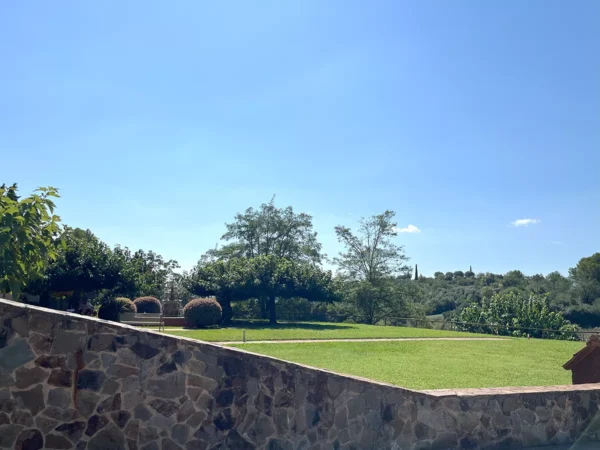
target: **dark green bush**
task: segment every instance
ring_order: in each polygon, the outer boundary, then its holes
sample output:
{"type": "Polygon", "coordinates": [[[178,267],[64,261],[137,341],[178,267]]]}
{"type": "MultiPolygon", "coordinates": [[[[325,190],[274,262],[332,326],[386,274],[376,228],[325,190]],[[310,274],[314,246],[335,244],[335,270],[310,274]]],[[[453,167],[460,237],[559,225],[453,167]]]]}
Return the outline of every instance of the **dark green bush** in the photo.
{"type": "Polygon", "coordinates": [[[114,300],[121,305],[121,309],[120,312],[127,313],[135,313],[137,312],[137,308],[133,301],[132,302],[129,298],[123,297],[118,297],[114,300]]]}
{"type": "Polygon", "coordinates": [[[161,312],[161,304],[159,300],[154,297],[147,296],[143,297],[136,298],[133,302],[137,308],[137,312],[140,313],[156,314],[161,312]]]}
{"type": "Polygon", "coordinates": [[[133,313],[137,312],[136,306],[130,299],[123,297],[118,297],[116,298],[109,298],[104,300],[98,310],[98,317],[101,319],[113,321],[119,321],[119,317],[120,313],[133,313]]]}
{"type": "Polygon", "coordinates": [[[194,328],[202,328],[216,325],[220,321],[222,314],[222,308],[215,298],[200,298],[194,299],[187,303],[183,310],[186,326],[194,328]]]}
{"type": "Polygon", "coordinates": [[[565,312],[563,314],[566,319],[577,324],[583,328],[592,328],[600,326],[600,308],[592,305],[581,304],[581,305],[572,306],[565,312]]]}

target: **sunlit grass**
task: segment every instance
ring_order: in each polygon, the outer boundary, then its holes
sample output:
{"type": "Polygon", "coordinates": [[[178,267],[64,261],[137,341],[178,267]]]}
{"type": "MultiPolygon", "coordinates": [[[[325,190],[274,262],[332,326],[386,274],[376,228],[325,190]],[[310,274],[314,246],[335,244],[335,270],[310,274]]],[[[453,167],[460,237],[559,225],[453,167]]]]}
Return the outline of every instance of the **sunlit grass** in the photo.
{"type": "Polygon", "coordinates": [[[421,341],[399,342],[361,342],[249,344],[233,345],[242,349],[308,365],[377,380],[413,389],[470,388],[490,387],[558,385],[571,383],[571,373],[561,367],[585,344],[578,342],[546,340],[508,339],[500,341],[421,341]]]}

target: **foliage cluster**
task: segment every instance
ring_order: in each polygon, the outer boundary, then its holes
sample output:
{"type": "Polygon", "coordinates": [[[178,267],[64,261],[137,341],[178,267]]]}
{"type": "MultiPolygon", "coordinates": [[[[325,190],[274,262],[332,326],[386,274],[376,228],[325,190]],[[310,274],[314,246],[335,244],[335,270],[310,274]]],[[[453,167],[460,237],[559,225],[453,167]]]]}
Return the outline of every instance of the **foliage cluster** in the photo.
{"type": "Polygon", "coordinates": [[[138,313],[157,314],[161,312],[161,305],[160,301],[156,298],[151,296],[142,297],[136,298],[133,302],[136,308],[138,313]]]}
{"type": "Polygon", "coordinates": [[[198,298],[190,300],[184,307],[183,312],[186,326],[192,328],[205,328],[218,324],[221,318],[222,312],[222,308],[215,298],[210,297],[208,298],[198,298]]]}
{"type": "Polygon", "coordinates": [[[577,326],[572,324],[563,317],[561,313],[551,311],[547,296],[532,294],[526,295],[519,292],[508,292],[500,294],[494,294],[489,300],[485,300],[482,304],[474,304],[464,308],[458,316],[459,322],[458,329],[464,331],[523,337],[527,336],[539,338],[545,338],[575,340],[576,336],[572,332],[577,330],[577,326]]]}
{"type": "Polygon", "coordinates": [[[326,259],[309,215],[295,212],[292,207],[278,208],[273,201],[236,215],[222,236],[225,246],[206,252],[190,272],[176,273],[179,264],[152,251],[134,250],[120,246],[110,247],[88,230],[59,226],[60,218],[54,214],[53,198],[59,196],[55,188],[41,188],[25,199],[19,199],[16,186],[1,185],[0,192],[0,290],[13,293],[17,299],[22,289],[29,294],[39,294],[41,305],[82,311],[90,301],[94,306],[106,303],[105,311],[111,309],[116,297],[152,297],[156,299],[139,307],[140,312],[160,312],[160,302],[155,298],[169,299],[176,311],[194,296],[215,296],[222,309],[222,323],[228,324],[235,316],[240,318],[261,317],[276,323],[278,313],[284,317],[369,323],[395,323],[399,316],[423,317],[442,314],[449,318],[488,313],[495,294],[510,298],[527,298],[545,295],[545,308],[551,313],[562,312],[564,317],[584,327],[600,327],[600,253],[581,259],[566,277],[557,272],[527,276],[515,269],[504,274],[474,273],[472,269],[436,273],[430,278],[411,270],[403,247],[397,244],[397,228],[394,211],[389,211],[360,220],[355,230],[340,224],[334,230],[344,249],[338,256],[328,261],[337,267],[336,275],[321,266],[326,259]]]}

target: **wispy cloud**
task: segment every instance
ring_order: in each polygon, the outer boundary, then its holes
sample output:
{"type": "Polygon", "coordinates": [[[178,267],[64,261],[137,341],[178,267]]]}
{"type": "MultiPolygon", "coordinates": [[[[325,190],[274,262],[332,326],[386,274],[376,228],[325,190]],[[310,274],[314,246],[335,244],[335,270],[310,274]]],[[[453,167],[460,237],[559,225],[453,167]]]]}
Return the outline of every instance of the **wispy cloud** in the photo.
{"type": "Polygon", "coordinates": [[[410,224],[407,227],[403,228],[396,228],[396,232],[403,233],[420,233],[421,231],[417,226],[410,224]]]}
{"type": "Polygon", "coordinates": [[[511,224],[515,227],[521,227],[528,226],[534,224],[540,223],[540,219],[529,218],[525,218],[523,219],[518,219],[512,222],[511,224]]]}
{"type": "Polygon", "coordinates": [[[556,245],[562,245],[562,242],[560,241],[554,241],[552,240],[548,242],[549,244],[556,245]]]}

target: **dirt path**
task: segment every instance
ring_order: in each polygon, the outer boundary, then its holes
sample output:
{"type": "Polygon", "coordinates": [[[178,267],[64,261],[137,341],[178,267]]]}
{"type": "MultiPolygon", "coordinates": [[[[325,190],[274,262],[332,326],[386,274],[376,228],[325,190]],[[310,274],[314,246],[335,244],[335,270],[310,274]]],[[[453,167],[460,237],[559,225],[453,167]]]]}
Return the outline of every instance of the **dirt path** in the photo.
{"type": "Polygon", "coordinates": [[[242,341],[234,341],[212,342],[212,343],[220,345],[257,344],[275,344],[298,343],[316,343],[339,342],[390,342],[413,341],[494,341],[511,340],[506,338],[480,338],[476,337],[472,338],[460,337],[432,337],[430,338],[360,338],[338,339],[309,339],[279,340],[268,340],[242,341]]]}

